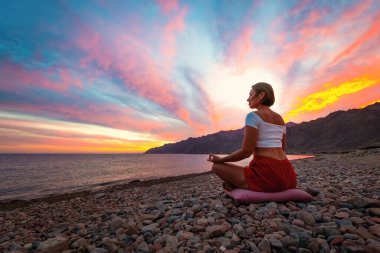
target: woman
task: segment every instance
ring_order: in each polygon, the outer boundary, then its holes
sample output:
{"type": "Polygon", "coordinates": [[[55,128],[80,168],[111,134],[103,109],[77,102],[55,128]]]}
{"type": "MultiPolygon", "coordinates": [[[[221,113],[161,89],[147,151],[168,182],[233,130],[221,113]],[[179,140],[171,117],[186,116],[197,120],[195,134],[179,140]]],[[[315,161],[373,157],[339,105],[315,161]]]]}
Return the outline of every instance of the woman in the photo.
{"type": "Polygon", "coordinates": [[[209,155],[208,161],[213,162],[212,171],[225,182],[222,186],[228,190],[239,188],[263,192],[273,192],[282,191],[287,189],[296,188],[297,184],[296,174],[293,167],[287,158],[285,153],[286,133],[286,126],[281,116],[270,109],[270,106],[274,104],[275,100],[273,89],[269,84],[261,82],[253,85],[247,100],[251,109],[258,109],[247,114],[245,121],[245,128],[242,148],[224,157],[213,154],[209,155]],[[250,157],[253,153],[254,158],[247,167],[243,167],[225,162],[236,162],[250,157]]]}

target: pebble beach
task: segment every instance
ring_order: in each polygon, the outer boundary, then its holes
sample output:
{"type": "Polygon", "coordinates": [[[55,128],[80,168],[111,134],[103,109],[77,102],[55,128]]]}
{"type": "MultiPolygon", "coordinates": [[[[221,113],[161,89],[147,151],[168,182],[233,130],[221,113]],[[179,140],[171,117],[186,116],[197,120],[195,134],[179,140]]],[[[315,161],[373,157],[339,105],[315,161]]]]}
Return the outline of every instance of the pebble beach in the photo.
{"type": "Polygon", "coordinates": [[[312,202],[270,202],[243,204],[236,202],[224,193],[221,180],[211,173],[206,173],[133,183],[111,187],[95,192],[81,192],[56,196],[30,201],[0,202],[0,252],[62,252],[66,253],[83,252],[97,253],[152,252],[284,252],[310,253],[359,252],[380,252],[380,148],[343,153],[319,154],[312,158],[291,161],[298,175],[298,187],[315,196],[312,202]]]}

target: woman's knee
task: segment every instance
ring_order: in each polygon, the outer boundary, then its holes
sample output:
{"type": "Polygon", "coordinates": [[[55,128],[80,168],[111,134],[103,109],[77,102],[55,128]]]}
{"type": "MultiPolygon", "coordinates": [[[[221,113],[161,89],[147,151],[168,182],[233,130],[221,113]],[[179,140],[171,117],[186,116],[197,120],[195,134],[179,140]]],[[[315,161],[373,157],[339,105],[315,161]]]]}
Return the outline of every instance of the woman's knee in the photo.
{"type": "Polygon", "coordinates": [[[217,163],[213,163],[211,170],[212,172],[216,173],[218,171],[218,167],[219,167],[217,163]]]}

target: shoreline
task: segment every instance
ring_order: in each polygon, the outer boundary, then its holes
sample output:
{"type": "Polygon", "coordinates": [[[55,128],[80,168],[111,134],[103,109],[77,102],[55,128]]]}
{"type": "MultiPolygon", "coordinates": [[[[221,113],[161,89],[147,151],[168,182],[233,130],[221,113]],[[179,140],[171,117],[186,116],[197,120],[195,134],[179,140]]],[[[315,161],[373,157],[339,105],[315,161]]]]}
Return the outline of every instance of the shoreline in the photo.
{"type": "Polygon", "coordinates": [[[158,184],[162,184],[181,180],[200,176],[213,173],[211,172],[204,172],[200,173],[195,173],[177,176],[166,177],[153,179],[141,180],[133,180],[129,182],[112,185],[104,186],[97,189],[92,189],[75,191],[66,193],[58,194],[51,194],[35,198],[27,199],[8,199],[0,200],[0,211],[7,211],[12,210],[18,208],[26,207],[33,204],[42,202],[53,203],[64,200],[69,200],[74,198],[97,194],[98,193],[102,193],[138,187],[146,187],[158,184]]]}

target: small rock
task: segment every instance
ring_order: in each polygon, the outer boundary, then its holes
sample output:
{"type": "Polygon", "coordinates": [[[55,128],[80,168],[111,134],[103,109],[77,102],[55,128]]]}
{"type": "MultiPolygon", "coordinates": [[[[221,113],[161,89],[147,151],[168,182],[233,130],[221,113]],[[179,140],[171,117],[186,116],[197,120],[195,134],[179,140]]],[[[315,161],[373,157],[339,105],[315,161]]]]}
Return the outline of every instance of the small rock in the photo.
{"type": "Polygon", "coordinates": [[[343,235],[344,239],[357,240],[360,238],[358,235],[352,234],[350,233],[346,233],[343,235]]]}
{"type": "Polygon", "coordinates": [[[0,245],[2,243],[10,240],[9,236],[4,236],[0,238],[0,245]]]}
{"type": "Polygon", "coordinates": [[[194,236],[195,235],[191,232],[185,231],[179,231],[176,236],[177,236],[177,237],[180,241],[187,240],[188,240],[194,236]]]}
{"type": "Polygon", "coordinates": [[[265,207],[269,209],[273,208],[274,209],[278,207],[278,204],[275,202],[269,202],[268,205],[267,203],[265,207]]]}
{"type": "Polygon", "coordinates": [[[123,223],[123,220],[120,218],[118,217],[114,219],[110,222],[109,227],[109,232],[112,234],[114,234],[117,229],[121,227],[122,227],[123,223]]]}
{"type": "Polygon", "coordinates": [[[303,220],[298,219],[294,219],[292,222],[292,224],[297,226],[302,227],[306,224],[305,223],[303,220]]]}
{"type": "Polygon", "coordinates": [[[379,241],[371,240],[372,241],[367,244],[367,249],[372,250],[369,252],[380,252],[380,243],[379,241]]]}
{"type": "Polygon", "coordinates": [[[374,235],[380,238],[380,224],[375,224],[377,225],[371,226],[369,227],[368,231],[374,235]]]}
{"type": "Polygon", "coordinates": [[[186,199],[183,203],[183,207],[191,207],[192,203],[193,202],[189,199],[186,199]]]}
{"type": "Polygon", "coordinates": [[[127,235],[125,235],[121,237],[120,240],[121,241],[126,245],[128,245],[134,241],[132,237],[133,236],[127,235]]]}
{"type": "Polygon", "coordinates": [[[309,225],[310,226],[314,226],[316,222],[315,221],[314,217],[308,212],[303,210],[299,211],[298,211],[296,215],[297,219],[299,219],[305,222],[305,224],[309,225]]]}
{"type": "Polygon", "coordinates": [[[292,233],[289,235],[297,239],[298,239],[298,246],[302,248],[305,247],[309,244],[309,241],[311,238],[307,233],[303,232],[294,232],[296,233],[292,233]]]}
{"type": "Polygon", "coordinates": [[[207,219],[201,218],[202,219],[198,219],[196,222],[196,224],[204,227],[208,225],[208,223],[207,219]]]}
{"type": "Polygon", "coordinates": [[[24,248],[27,250],[32,249],[32,243],[28,243],[24,245],[24,248]]]}
{"type": "Polygon", "coordinates": [[[157,223],[152,223],[152,224],[142,227],[141,230],[143,233],[148,232],[148,231],[152,233],[152,234],[156,234],[160,231],[159,224],[157,223]]]}
{"type": "Polygon", "coordinates": [[[225,225],[215,225],[207,227],[206,226],[205,238],[211,238],[220,236],[225,234],[224,233],[228,230],[228,227],[225,225]]]}
{"type": "Polygon", "coordinates": [[[306,190],[306,192],[313,196],[317,196],[320,192],[318,189],[310,187],[307,187],[306,190]]]}
{"type": "Polygon", "coordinates": [[[320,238],[316,238],[316,240],[319,244],[320,245],[320,249],[319,252],[322,253],[322,252],[324,253],[328,253],[330,252],[330,248],[328,242],[324,239],[320,238]]]}
{"type": "Polygon", "coordinates": [[[162,249],[162,248],[161,244],[157,243],[152,244],[154,245],[149,245],[150,247],[150,252],[157,252],[162,249]]]}
{"type": "Polygon", "coordinates": [[[344,238],[343,236],[339,235],[335,236],[334,237],[330,242],[330,243],[332,246],[339,245],[343,242],[344,238]]]}
{"type": "Polygon", "coordinates": [[[368,231],[365,227],[362,226],[360,227],[356,230],[355,231],[354,233],[358,235],[365,240],[368,239],[373,239],[373,235],[370,233],[368,231]]]}
{"type": "Polygon", "coordinates": [[[178,243],[178,239],[174,236],[168,236],[166,239],[165,243],[165,247],[169,249],[173,252],[177,251],[178,243]]]}
{"type": "Polygon", "coordinates": [[[337,220],[336,222],[339,227],[349,226],[353,226],[352,222],[346,219],[340,219],[342,220],[337,220]]]}
{"type": "Polygon", "coordinates": [[[269,241],[268,239],[265,239],[261,240],[261,241],[258,246],[259,248],[260,249],[265,252],[272,252],[271,250],[271,246],[269,241]]]}
{"type": "Polygon", "coordinates": [[[40,241],[33,241],[32,244],[32,249],[37,249],[42,242],[40,241]]]}
{"type": "Polygon", "coordinates": [[[153,237],[153,234],[149,231],[147,232],[146,232],[143,234],[145,241],[149,241],[149,239],[153,237]]]}
{"type": "Polygon", "coordinates": [[[362,219],[358,217],[350,217],[350,221],[355,225],[360,225],[366,222],[362,219]]]}
{"type": "Polygon", "coordinates": [[[283,248],[283,246],[281,242],[282,241],[280,241],[277,239],[273,237],[270,237],[269,240],[269,244],[270,242],[271,246],[278,248],[283,248]]]}
{"type": "Polygon", "coordinates": [[[85,238],[81,238],[79,239],[72,244],[71,247],[74,248],[84,247],[88,245],[87,240],[85,238]]]}
{"type": "Polygon", "coordinates": [[[310,241],[310,242],[307,247],[312,253],[318,253],[320,246],[319,242],[314,238],[313,237],[310,241]]]}
{"type": "Polygon", "coordinates": [[[331,227],[327,227],[323,229],[324,233],[327,239],[328,238],[331,236],[335,235],[339,235],[341,234],[339,230],[336,228],[331,227]]]}
{"type": "Polygon", "coordinates": [[[95,199],[99,199],[105,197],[105,193],[97,193],[99,194],[95,194],[94,197],[95,199]]]}
{"type": "Polygon", "coordinates": [[[69,239],[63,236],[56,236],[58,237],[51,238],[45,241],[44,241],[38,246],[37,251],[42,252],[50,253],[51,252],[60,252],[65,250],[69,248],[69,239]]]}
{"type": "Polygon", "coordinates": [[[296,252],[297,253],[312,253],[309,249],[303,248],[298,248],[296,252]]]}
{"type": "Polygon", "coordinates": [[[345,212],[338,212],[340,213],[336,213],[334,216],[335,218],[342,219],[348,219],[349,218],[349,214],[345,212]]]}
{"type": "Polygon", "coordinates": [[[233,227],[233,231],[237,234],[239,234],[245,231],[244,230],[244,229],[241,224],[235,224],[233,227]]]}
{"type": "Polygon", "coordinates": [[[108,253],[108,250],[107,250],[103,248],[95,248],[91,250],[90,253],[108,253]]]}
{"type": "Polygon", "coordinates": [[[292,246],[297,246],[298,244],[298,239],[294,238],[290,236],[285,236],[285,237],[281,239],[281,241],[284,247],[286,248],[292,246]]]}
{"type": "Polygon", "coordinates": [[[341,208],[345,208],[350,209],[350,210],[354,208],[354,205],[349,203],[339,203],[338,207],[339,206],[341,208]]]}
{"type": "Polygon", "coordinates": [[[372,214],[376,216],[380,217],[380,208],[369,208],[368,211],[372,214]]]}
{"type": "Polygon", "coordinates": [[[144,241],[143,241],[137,246],[136,250],[137,248],[137,252],[145,253],[149,253],[150,252],[149,245],[144,241]]]}
{"type": "Polygon", "coordinates": [[[366,199],[358,197],[357,197],[350,199],[350,203],[355,206],[355,208],[359,209],[365,207],[371,203],[366,200],[366,199]]]}

